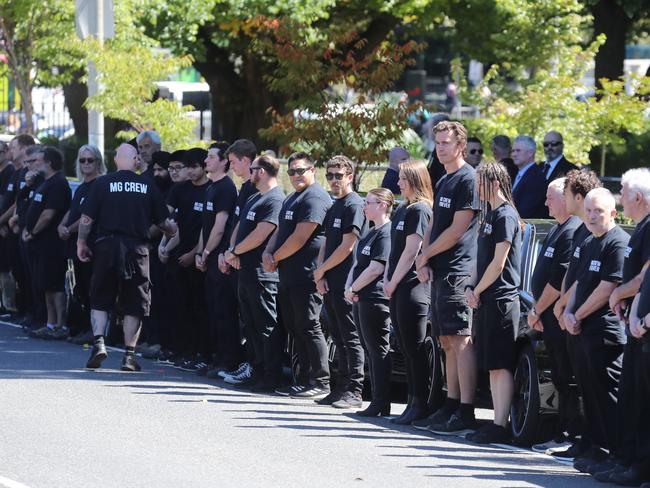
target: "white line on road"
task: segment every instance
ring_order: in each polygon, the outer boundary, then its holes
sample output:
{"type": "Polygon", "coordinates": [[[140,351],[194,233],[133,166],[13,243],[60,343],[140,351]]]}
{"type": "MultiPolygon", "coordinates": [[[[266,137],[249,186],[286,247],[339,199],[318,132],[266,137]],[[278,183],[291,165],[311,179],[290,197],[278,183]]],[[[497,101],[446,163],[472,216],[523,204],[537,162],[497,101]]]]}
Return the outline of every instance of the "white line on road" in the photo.
{"type": "Polygon", "coordinates": [[[16,481],[0,476],[0,486],[8,488],[30,488],[28,486],[16,481]]]}

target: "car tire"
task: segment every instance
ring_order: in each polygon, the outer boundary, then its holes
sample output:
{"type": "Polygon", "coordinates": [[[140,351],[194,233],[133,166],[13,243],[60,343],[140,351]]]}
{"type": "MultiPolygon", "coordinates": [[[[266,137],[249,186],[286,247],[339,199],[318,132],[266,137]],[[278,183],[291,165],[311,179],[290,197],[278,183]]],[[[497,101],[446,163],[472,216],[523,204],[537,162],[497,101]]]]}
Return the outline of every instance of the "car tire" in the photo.
{"type": "Polygon", "coordinates": [[[443,374],[443,361],[440,347],[437,340],[428,335],[425,340],[425,349],[427,357],[428,366],[427,383],[427,409],[432,412],[441,407],[445,399],[443,388],[444,381],[443,374]]]}
{"type": "Polygon", "coordinates": [[[510,412],[512,436],[515,444],[522,446],[529,446],[536,442],[541,420],[538,374],[534,351],[530,344],[526,344],[520,352],[514,375],[514,396],[510,412]]]}

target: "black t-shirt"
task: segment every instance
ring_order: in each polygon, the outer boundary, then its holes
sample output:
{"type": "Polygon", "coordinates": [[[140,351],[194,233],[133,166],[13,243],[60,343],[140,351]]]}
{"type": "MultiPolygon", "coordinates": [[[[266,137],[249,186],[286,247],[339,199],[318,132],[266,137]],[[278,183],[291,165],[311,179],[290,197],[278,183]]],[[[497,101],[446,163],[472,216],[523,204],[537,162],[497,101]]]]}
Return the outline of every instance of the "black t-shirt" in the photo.
{"type": "MultiPolygon", "coordinates": [[[[353,273],[353,280],[356,280],[369,265],[373,260],[385,264],[387,263],[390,255],[391,239],[391,227],[389,222],[379,227],[374,227],[368,230],[361,238],[357,244],[356,253],[356,264],[353,273]]],[[[387,301],[388,299],[383,290],[383,272],[380,276],[360,290],[356,290],[358,296],[361,301],[387,301]]]]}
{"type": "MultiPolygon", "coordinates": [[[[251,197],[243,209],[239,219],[239,224],[235,242],[237,244],[244,240],[261,222],[268,222],[276,226],[278,225],[280,213],[284,199],[284,194],[278,186],[264,193],[258,193],[251,197]]],[[[269,273],[264,270],[262,264],[262,256],[272,232],[261,245],[254,249],[240,255],[240,269],[238,275],[240,280],[244,282],[278,281],[278,272],[269,273]]]]}
{"type": "Polygon", "coordinates": [[[228,248],[229,240],[235,218],[234,213],[237,197],[237,190],[235,185],[231,178],[227,175],[219,180],[210,184],[205,191],[205,204],[203,208],[202,219],[203,245],[206,245],[215,222],[216,215],[221,212],[226,212],[228,217],[221,240],[217,247],[212,251],[211,256],[217,256],[228,248]]]}
{"type": "Polygon", "coordinates": [[[34,196],[36,190],[44,180],[43,176],[39,174],[33,178],[31,186],[26,183],[25,176],[28,172],[27,168],[23,168],[20,172],[20,179],[18,183],[18,189],[16,201],[16,213],[18,217],[18,224],[20,229],[24,229],[26,225],[26,218],[28,209],[34,196]]]}
{"type": "MultiPolygon", "coordinates": [[[[326,215],[324,225],[326,238],[324,260],[331,256],[342,241],[343,235],[351,232],[358,236],[363,234],[367,226],[363,212],[364,201],[357,193],[352,192],[347,195],[334,201],[326,215]]],[[[354,262],[354,252],[352,252],[336,267],[327,271],[325,275],[330,291],[343,291],[350,270],[354,262]]]]}
{"type": "MultiPolygon", "coordinates": [[[[580,254],[581,265],[577,277],[577,282],[573,313],[583,304],[602,281],[621,283],[625,251],[629,241],[629,235],[617,225],[600,237],[593,236],[581,249],[580,254]]],[[[608,303],[582,320],[582,334],[603,334],[606,341],[615,344],[625,344],[624,328],[617,317],[611,310],[608,303]]]]}
{"type": "Polygon", "coordinates": [[[285,199],[281,209],[277,239],[274,251],[280,247],[295,230],[298,223],[305,222],[310,222],[318,224],[314,231],[302,248],[289,257],[281,261],[278,266],[280,280],[283,286],[291,286],[307,284],[313,284],[313,272],[315,268],[319,250],[324,241],[324,235],[323,224],[326,214],[332,203],[331,196],[315,181],[314,183],[301,192],[294,192],[285,199]]]}
{"type": "Polygon", "coordinates": [[[18,191],[20,178],[21,170],[15,170],[9,175],[6,184],[3,188],[3,195],[1,211],[0,213],[3,214],[15,203],[18,191]]]}
{"type": "Polygon", "coordinates": [[[583,223],[575,230],[571,248],[571,253],[569,262],[565,277],[565,292],[569,290],[574,283],[579,272],[581,260],[580,261],[581,249],[592,236],[584,223],[583,223]]]}
{"type": "Polygon", "coordinates": [[[650,311],[650,266],[645,274],[640,290],[640,296],[637,308],[637,317],[642,318],[646,316],[650,311]]]}
{"type": "Polygon", "coordinates": [[[0,173],[0,209],[4,208],[5,205],[4,200],[5,195],[7,191],[7,188],[12,179],[15,169],[12,164],[7,164],[0,173]]]}
{"type": "Polygon", "coordinates": [[[574,233],[581,224],[579,217],[572,216],[562,224],[555,225],[549,232],[542,245],[531,280],[531,285],[533,296],[537,301],[540,298],[546,285],[549,284],[559,291],[567,269],[571,254],[574,233]]]}
{"type": "MultiPolygon", "coordinates": [[[[405,247],[408,235],[416,234],[423,238],[432,216],[432,210],[428,203],[424,202],[419,202],[411,205],[401,204],[394,213],[391,225],[391,247],[388,265],[388,272],[387,277],[390,281],[405,247]]],[[[414,263],[401,281],[403,283],[417,279],[416,267],[414,263]]]]}
{"type": "Polygon", "coordinates": [[[522,233],[517,212],[510,204],[504,203],[495,209],[487,212],[485,220],[479,233],[477,257],[478,283],[494,257],[496,245],[502,242],[510,242],[511,246],[509,250],[504,269],[497,279],[485,290],[481,294],[481,299],[484,303],[488,299],[513,298],[517,296],[520,283],[520,269],[522,233]]]}
{"type": "MultiPolygon", "coordinates": [[[[85,203],[92,188],[97,179],[96,178],[87,182],[82,182],[75,191],[71,201],[67,220],[64,224],[68,227],[78,221],[83,213],[84,213],[85,203]]],[[[73,256],[76,254],[76,246],[77,232],[71,234],[68,240],[68,247],[73,256]]],[[[96,237],[96,223],[93,223],[92,229],[87,239],[87,245],[92,246],[96,237]]]]}
{"type": "Polygon", "coordinates": [[[236,204],[235,211],[235,220],[238,219],[243,208],[245,207],[246,203],[251,196],[258,193],[258,189],[253,184],[250,180],[246,180],[242,185],[239,191],[236,204]]]}
{"type": "MultiPolygon", "coordinates": [[[[623,283],[627,283],[634,278],[641,272],[644,265],[650,258],[650,213],[640,222],[636,226],[630,238],[629,243],[625,251],[625,257],[623,269],[623,283]]],[[[628,300],[631,306],[632,299],[628,300]]]]}
{"type": "Polygon", "coordinates": [[[58,236],[57,228],[70,206],[71,198],[71,191],[68,183],[63,173],[59,171],[52,175],[49,179],[45,179],[36,189],[26,215],[26,230],[31,233],[44,210],[55,210],[54,218],[49,222],[47,226],[34,235],[33,243],[38,250],[45,253],[49,251],[63,251],[65,246],[58,236]]]}
{"type": "Polygon", "coordinates": [[[84,203],[83,214],[93,219],[97,226],[97,237],[119,236],[127,238],[140,240],[144,243],[148,238],[149,229],[152,224],[160,224],[168,217],[169,213],[156,186],[145,178],[131,171],[121,170],[98,178],[84,203]]]}
{"type": "Polygon", "coordinates": [[[434,197],[433,224],[429,240],[430,245],[452,224],[456,211],[469,210],[475,211],[471,224],[455,246],[431,258],[428,263],[432,268],[436,277],[443,277],[449,275],[469,276],[476,258],[476,251],[479,201],[476,186],[476,171],[471,165],[465,164],[454,173],[446,174],[441,178],[436,186],[434,197]]]}
{"type": "Polygon", "coordinates": [[[204,208],[205,194],[210,182],[205,183],[197,186],[188,180],[175,185],[170,191],[167,200],[167,204],[177,212],[177,221],[179,229],[179,244],[172,252],[178,256],[188,252],[195,247],[198,241],[202,226],[202,216],[204,208]]]}

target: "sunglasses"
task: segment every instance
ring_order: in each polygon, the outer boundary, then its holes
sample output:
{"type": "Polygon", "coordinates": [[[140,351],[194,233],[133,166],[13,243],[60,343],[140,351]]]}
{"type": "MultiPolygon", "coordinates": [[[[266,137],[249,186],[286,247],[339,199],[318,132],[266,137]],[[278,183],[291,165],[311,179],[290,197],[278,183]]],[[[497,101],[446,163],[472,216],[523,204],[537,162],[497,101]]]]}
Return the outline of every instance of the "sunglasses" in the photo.
{"type": "Polygon", "coordinates": [[[328,172],[327,174],[326,172],[326,179],[329,181],[335,179],[339,181],[343,179],[344,177],[348,175],[348,173],[332,173],[328,172]]]}
{"type": "Polygon", "coordinates": [[[468,152],[473,155],[477,153],[481,155],[484,153],[483,149],[472,149],[468,152]]]}
{"type": "Polygon", "coordinates": [[[543,142],[543,146],[546,147],[557,147],[563,144],[562,142],[558,141],[554,141],[550,142],[543,142]]]}
{"type": "Polygon", "coordinates": [[[253,174],[254,171],[259,170],[264,168],[257,166],[259,167],[250,167],[249,170],[250,174],[253,174]]]}
{"type": "Polygon", "coordinates": [[[95,161],[95,159],[93,158],[79,158],[79,163],[83,164],[86,163],[94,163],[95,161]]]}
{"type": "Polygon", "coordinates": [[[304,175],[307,171],[311,169],[311,167],[306,167],[308,168],[300,168],[288,169],[286,173],[290,176],[294,176],[296,175],[300,176],[304,175]]]}
{"type": "Polygon", "coordinates": [[[37,161],[37,159],[31,159],[27,160],[24,160],[24,164],[31,164],[37,161]]]}

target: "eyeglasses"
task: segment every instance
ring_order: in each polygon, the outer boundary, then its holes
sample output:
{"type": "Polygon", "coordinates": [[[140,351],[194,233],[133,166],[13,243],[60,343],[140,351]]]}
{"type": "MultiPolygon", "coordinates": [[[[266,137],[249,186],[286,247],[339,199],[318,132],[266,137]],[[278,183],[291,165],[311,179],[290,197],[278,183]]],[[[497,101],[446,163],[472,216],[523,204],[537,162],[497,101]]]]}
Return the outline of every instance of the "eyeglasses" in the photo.
{"type": "Polygon", "coordinates": [[[477,153],[481,155],[485,152],[484,151],[483,149],[472,149],[468,152],[473,155],[477,153]]]}
{"type": "Polygon", "coordinates": [[[176,172],[180,171],[185,167],[183,166],[169,166],[168,169],[169,172],[176,172]]]}
{"type": "Polygon", "coordinates": [[[339,181],[343,179],[344,177],[348,175],[348,173],[332,173],[328,172],[327,174],[326,172],[326,179],[329,181],[335,179],[339,181]]]}
{"type": "Polygon", "coordinates": [[[37,161],[37,159],[31,159],[27,160],[24,160],[24,164],[31,164],[37,161]]]}
{"type": "Polygon", "coordinates": [[[249,170],[250,174],[253,174],[254,171],[259,170],[264,168],[257,166],[259,167],[250,167],[249,170]]]}
{"type": "Polygon", "coordinates": [[[89,163],[94,163],[95,161],[95,159],[93,158],[79,158],[79,162],[80,164],[89,163]]]}
{"type": "Polygon", "coordinates": [[[305,174],[308,170],[312,169],[312,167],[309,167],[305,168],[298,168],[288,169],[286,173],[290,176],[294,176],[296,175],[301,176],[305,174]]]}
{"type": "Polygon", "coordinates": [[[561,141],[551,141],[547,142],[543,142],[543,146],[546,148],[547,147],[557,147],[563,144],[561,141]]]}

